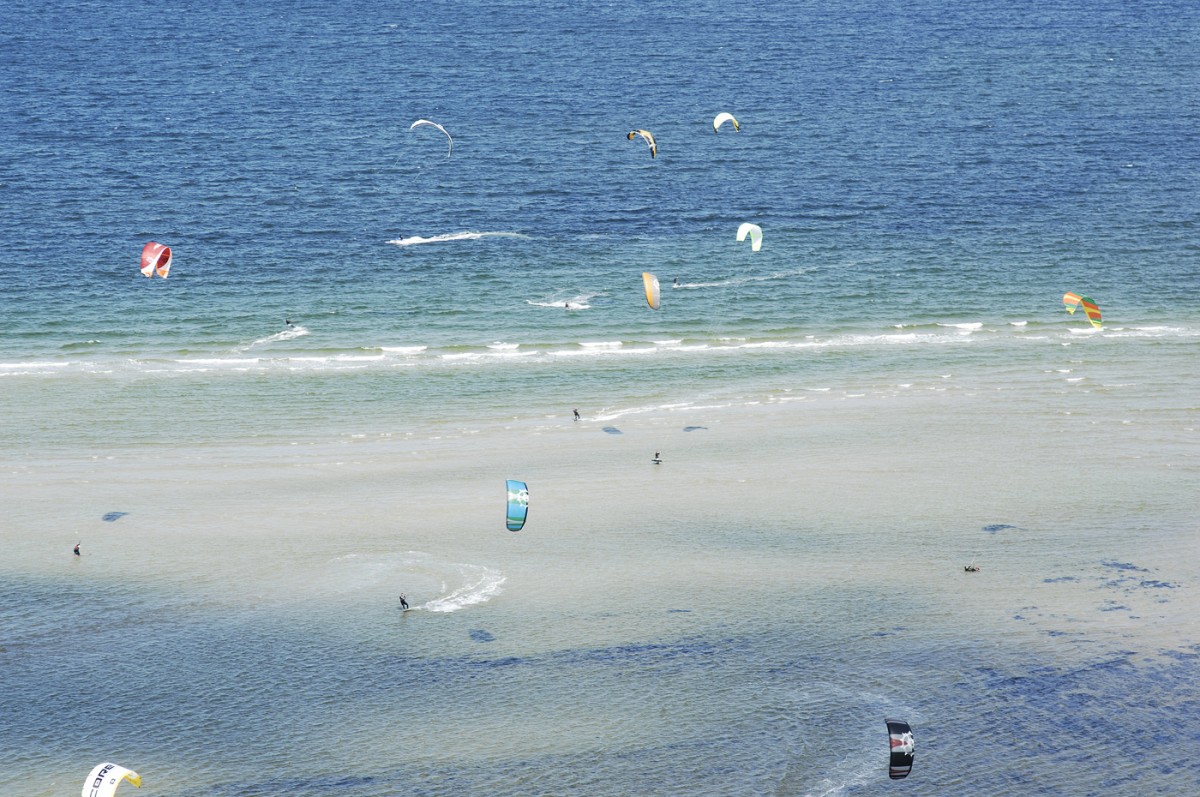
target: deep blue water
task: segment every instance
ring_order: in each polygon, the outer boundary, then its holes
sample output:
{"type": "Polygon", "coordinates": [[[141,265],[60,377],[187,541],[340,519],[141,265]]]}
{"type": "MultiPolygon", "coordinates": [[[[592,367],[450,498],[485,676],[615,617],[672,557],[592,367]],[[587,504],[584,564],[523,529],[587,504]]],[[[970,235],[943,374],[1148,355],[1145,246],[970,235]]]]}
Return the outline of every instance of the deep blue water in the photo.
{"type": "MultiPolygon", "coordinates": [[[[161,7],[130,3],[16,3],[0,51],[5,71],[0,234],[4,301],[19,303],[18,322],[116,323],[127,311],[150,315],[149,321],[236,323],[242,314],[310,316],[330,305],[383,313],[379,299],[416,294],[418,307],[462,304],[472,282],[566,280],[611,270],[694,270],[743,252],[703,241],[728,241],[741,219],[760,222],[780,268],[855,262],[836,276],[842,292],[821,296],[820,316],[847,317],[856,297],[882,304],[897,297],[940,316],[951,298],[1009,307],[1031,287],[1052,297],[1071,286],[1148,313],[1196,304],[1200,283],[1195,242],[1200,94],[1194,80],[1200,11],[1187,3],[889,4],[862,9],[813,3],[650,3],[605,4],[496,3],[161,7]],[[148,304],[133,270],[142,242],[166,241],[175,249],[177,290],[148,304]],[[514,231],[536,237],[533,244],[393,248],[384,240],[461,231],[514,231]],[[455,135],[455,156],[446,159],[444,137],[431,129],[407,130],[417,117],[437,120],[455,135]],[[710,120],[720,110],[733,110],[744,130],[713,135],[710,120]],[[656,132],[659,157],[623,135],[640,126],[656,132]]],[[[486,323],[455,318],[456,327],[487,329],[497,318],[485,312],[486,323]]]]}

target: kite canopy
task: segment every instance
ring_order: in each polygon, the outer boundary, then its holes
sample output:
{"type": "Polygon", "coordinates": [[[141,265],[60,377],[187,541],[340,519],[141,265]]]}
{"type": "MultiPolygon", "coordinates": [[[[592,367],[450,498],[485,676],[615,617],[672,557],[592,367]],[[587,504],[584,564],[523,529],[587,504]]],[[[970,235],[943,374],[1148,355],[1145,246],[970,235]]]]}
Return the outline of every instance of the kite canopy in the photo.
{"type": "Polygon", "coordinates": [[[908,776],[912,767],[915,747],[912,732],[908,723],[900,720],[885,719],[889,735],[890,750],[889,777],[893,779],[902,779],[908,776]]]}
{"type": "Polygon", "coordinates": [[[441,131],[449,139],[449,145],[447,157],[451,156],[453,145],[453,139],[442,125],[425,119],[419,119],[410,126],[410,131],[419,126],[431,126],[441,131]]]}
{"type": "Polygon", "coordinates": [[[640,136],[648,143],[652,158],[656,157],[657,147],[655,139],[653,135],[650,131],[642,129],[639,129],[628,132],[627,136],[627,140],[633,140],[635,136],[640,136]]]}
{"type": "Polygon", "coordinates": [[[727,112],[722,112],[715,117],[713,121],[713,129],[715,134],[722,124],[727,121],[731,121],[735,132],[740,132],[740,125],[734,116],[727,112]]]}
{"type": "Polygon", "coordinates": [[[151,279],[156,272],[160,278],[167,278],[171,265],[172,254],[170,247],[154,242],[149,242],[144,245],[141,256],[140,271],[146,277],[151,279]]]}
{"type": "Polygon", "coordinates": [[[659,282],[656,276],[648,272],[642,274],[647,302],[650,308],[654,310],[658,310],[660,306],[660,289],[659,282]]]}
{"type": "Polygon", "coordinates": [[[84,783],[81,793],[81,797],[112,797],[123,780],[127,781],[140,788],[141,784],[141,777],[135,772],[129,769],[113,763],[106,762],[98,765],[91,771],[84,783]]]}
{"type": "Polygon", "coordinates": [[[1073,315],[1078,308],[1082,306],[1087,317],[1093,327],[1101,328],[1101,312],[1094,300],[1089,297],[1084,296],[1071,292],[1066,292],[1063,297],[1064,308],[1073,315]]]}
{"type": "Polygon", "coordinates": [[[521,530],[525,523],[528,512],[529,495],[526,483],[514,480],[506,480],[507,529],[514,532],[521,530]]]}
{"type": "Polygon", "coordinates": [[[760,250],[762,241],[762,230],[758,225],[746,222],[740,225],[737,232],[736,239],[739,242],[744,241],[748,234],[750,238],[752,251],[756,252],[760,250]]]}

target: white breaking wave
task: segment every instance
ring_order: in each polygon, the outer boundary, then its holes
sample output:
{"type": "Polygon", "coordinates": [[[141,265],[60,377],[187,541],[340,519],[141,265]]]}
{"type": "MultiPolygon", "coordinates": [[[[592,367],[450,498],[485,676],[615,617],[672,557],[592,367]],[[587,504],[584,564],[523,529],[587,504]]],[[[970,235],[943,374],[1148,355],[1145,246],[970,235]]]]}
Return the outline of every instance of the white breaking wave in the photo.
{"type": "Polygon", "coordinates": [[[258,358],[192,358],[188,359],[178,359],[173,362],[183,365],[200,366],[239,367],[245,367],[257,365],[262,361],[258,358]]]}
{"type": "Polygon", "coordinates": [[[441,234],[428,237],[412,236],[390,240],[386,243],[404,247],[422,244],[438,243],[465,240],[473,240],[488,237],[528,238],[529,236],[514,232],[492,231],[477,232],[466,231],[441,234]]]}
{"type": "MultiPolygon", "coordinates": [[[[1025,327],[1004,325],[995,327],[973,322],[960,324],[933,324],[924,329],[889,327],[888,331],[860,331],[819,335],[789,333],[758,340],[737,336],[719,336],[708,339],[662,338],[647,340],[594,339],[545,341],[537,343],[495,339],[490,342],[447,347],[435,345],[370,346],[296,351],[286,341],[310,334],[306,328],[297,325],[236,348],[186,352],[146,352],[134,357],[125,352],[103,353],[61,360],[37,359],[0,361],[0,379],[58,379],[75,374],[141,373],[163,375],[197,372],[218,374],[347,371],[367,369],[436,368],[449,365],[525,362],[533,365],[600,359],[788,356],[788,352],[895,347],[927,347],[1004,345],[1007,339],[1025,345],[1048,339],[1045,335],[1031,335],[1025,327]],[[994,334],[976,334],[985,330],[994,334]]],[[[1200,327],[1151,326],[1107,327],[1102,332],[1087,325],[1055,329],[1054,334],[1065,347],[1098,334],[1107,339],[1156,339],[1193,341],[1200,336],[1200,327]]]]}
{"type": "Polygon", "coordinates": [[[1160,326],[1134,327],[1111,327],[1105,326],[1104,331],[1114,337],[1177,337],[1186,338],[1199,336],[1200,332],[1195,329],[1187,329],[1178,327],[1160,326]]]}
{"type": "Polygon", "coordinates": [[[447,613],[456,611],[467,606],[484,603],[503,591],[502,586],[507,579],[500,571],[480,565],[460,564],[454,566],[458,571],[458,586],[442,585],[443,595],[414,608],[435,612],[447,613]]]}
{"type": "Polygon", "coordinates": [[[26,368],[35,369],[64,368],[74,364],[69,361],[56,362],[50,361],[31,361],[27,362],[22,362],[0,363],[0,369],[19,369],[26,368]]]}
{"type": "Polygon", "coordinates": [[[538,350],[520,351],[515,348],[496,349],[489,347],[489,351],[463,352],[447,353],[440,355],[440,359],[447,362],[462,361],[476,361],[496,359],[523,358],[538,355],[538,350]]]}

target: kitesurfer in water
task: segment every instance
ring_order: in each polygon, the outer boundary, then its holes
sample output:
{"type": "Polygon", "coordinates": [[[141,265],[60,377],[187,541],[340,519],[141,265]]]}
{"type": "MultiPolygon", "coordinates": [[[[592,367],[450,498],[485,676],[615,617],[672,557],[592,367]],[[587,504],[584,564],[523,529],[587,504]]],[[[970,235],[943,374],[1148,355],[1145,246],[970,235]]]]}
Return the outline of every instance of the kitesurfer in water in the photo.
{"type": "Polygon", "coordinates": [[[673,283],[674,288],[679,286],[678,278],[674,278],[673,283]]]}
{"type": "Polygon", "coordinates": [[[403,610],[409,610],[409,605],[406,600],[405,594],[401,593],[399,596],[400,603],[403,610]]]}
{"type": "Polygon", "coordinates": [[[81,556],[80,549],[80,543],[78,543],[73,547],[73,552],[75,556],[81,556]]]}
{"type": "Polygon", "coordinates": [[[579,411],[577,408],[573,410],[574,417],[574,421],[578,421],[581,420],[581,416],[579,411]]]}
{"type": "Polygon", "coordinates": [[[290,328],[294,327],[293,321],[292,323],[289,319],[285,319],[285,324],[290,328]]]}

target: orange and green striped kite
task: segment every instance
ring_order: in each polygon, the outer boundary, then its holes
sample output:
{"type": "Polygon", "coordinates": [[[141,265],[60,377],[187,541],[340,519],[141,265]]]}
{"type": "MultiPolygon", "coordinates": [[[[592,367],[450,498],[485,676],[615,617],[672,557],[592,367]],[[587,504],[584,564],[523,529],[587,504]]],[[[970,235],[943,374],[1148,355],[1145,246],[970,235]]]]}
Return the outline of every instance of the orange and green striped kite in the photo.
{"type": "Polygon", "coordinates": [[[1063,297],[1063,303],[1066,310],[1072,314],[1082,305],[1087,318],[1094,327],[1101,328],[1101,313],[1099,308],[1093,299],[1071,292],[1066,292],[1063,297]]]}

